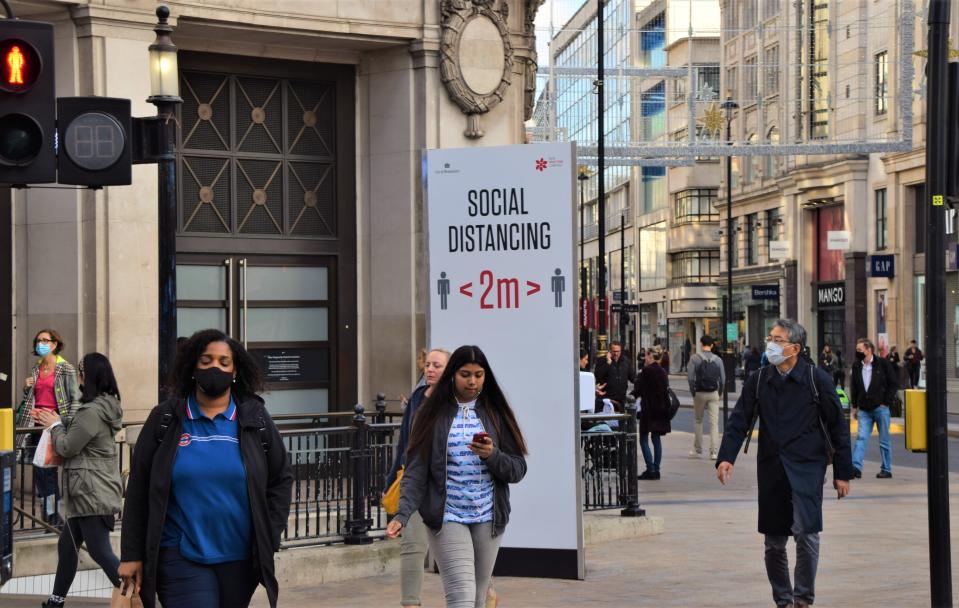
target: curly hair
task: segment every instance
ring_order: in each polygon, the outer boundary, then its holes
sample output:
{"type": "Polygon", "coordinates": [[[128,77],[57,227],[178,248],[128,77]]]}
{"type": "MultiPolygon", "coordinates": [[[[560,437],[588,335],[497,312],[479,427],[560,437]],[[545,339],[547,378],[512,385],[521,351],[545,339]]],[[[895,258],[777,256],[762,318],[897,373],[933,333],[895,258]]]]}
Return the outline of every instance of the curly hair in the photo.
{"type": "Polygon", "coordinates": [[[232,352],[236,377],[232,390],[234,395],[240,398],[250,397],[264,390],[263,375],[259,365],[242,344],[216,329],[199,330],[178,347],[169,382],[170,389],[177,397],[186,398],[195,391],[194,372],[200,357],[211,342],[225,342],[232,352]]]}

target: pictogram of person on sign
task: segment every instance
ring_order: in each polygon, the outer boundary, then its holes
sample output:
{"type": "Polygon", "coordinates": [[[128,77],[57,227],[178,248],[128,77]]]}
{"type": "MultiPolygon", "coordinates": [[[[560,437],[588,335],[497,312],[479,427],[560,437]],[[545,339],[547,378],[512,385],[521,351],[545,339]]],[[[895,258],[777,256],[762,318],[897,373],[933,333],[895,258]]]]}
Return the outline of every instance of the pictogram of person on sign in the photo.
{"type": "Polygon", "coordinates": [[[448,303],[448,296],[450,292],[450,281],[447,276],[445,271],[440,273],[440,278],[437,282],[438,295],[440,296],[440,306],[441,310],[446,310],[448,303]]]}
{"type": "Polygon", "coordinates": [[[562,308],[562,295],[565,290],[565,278],[561,273],[561,268],[556,268],[554,272],[555,276],[551,277],[551,289],[554,294],[554,306],[558,308],[562,308]]]}

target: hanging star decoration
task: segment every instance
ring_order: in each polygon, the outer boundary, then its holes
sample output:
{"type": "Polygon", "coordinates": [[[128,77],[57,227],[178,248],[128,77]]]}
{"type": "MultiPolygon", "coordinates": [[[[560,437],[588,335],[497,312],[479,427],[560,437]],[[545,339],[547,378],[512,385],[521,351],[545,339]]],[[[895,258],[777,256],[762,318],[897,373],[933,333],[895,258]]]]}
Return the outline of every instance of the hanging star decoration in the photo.
{"type": "Polygon", "coordinates": [[[698,91],[698,97],[700,101],[712,101],[716,99],[716,93],[708,82],[698,91]]]}
{"type": "Polygon", "coordinates": [[[725,119],[722,111],[716,102],[711,102],[709,106],[701,118],[698,119],[699,123],[701,124],[706,135],[713,139],[718,138],[724,124],[725,119]]]}

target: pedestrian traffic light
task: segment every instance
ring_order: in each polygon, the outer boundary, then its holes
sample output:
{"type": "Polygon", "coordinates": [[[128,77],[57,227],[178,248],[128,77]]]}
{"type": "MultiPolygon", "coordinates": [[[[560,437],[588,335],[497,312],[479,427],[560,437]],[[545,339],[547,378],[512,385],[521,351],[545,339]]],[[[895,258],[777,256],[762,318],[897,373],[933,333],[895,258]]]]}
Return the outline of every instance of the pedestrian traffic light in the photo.
{"type": "Polygon", "coordinates": [[[951,61],[948,65],[947,96],[947,107],[946,152],[947,160],[946,183],[946,196],[951,206],[959,203],[959,151],[959,63],[951,61]]]}
{"type": "Polygon", "coordinates": [[[131,142],[132,124],[130,100],[104,97],[69,97],[57,99],[57,130],[59,146],[58,183],[96,187],[112,185],[128,185],[132,183],[132,163],[131,142]]]}
{"type": "Polygon", "coordinates": [[[13,19],[0,19],[0,184],[19,185],[56,182],[54,53],[53,24],[13,19]]]}

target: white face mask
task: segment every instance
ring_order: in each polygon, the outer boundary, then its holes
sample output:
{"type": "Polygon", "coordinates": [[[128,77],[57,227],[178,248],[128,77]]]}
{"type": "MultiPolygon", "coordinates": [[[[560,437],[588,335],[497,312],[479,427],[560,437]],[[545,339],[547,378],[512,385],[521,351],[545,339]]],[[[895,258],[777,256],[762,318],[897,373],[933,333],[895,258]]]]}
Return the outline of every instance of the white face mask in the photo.
{"type": "Polygon", "coordinates": [[[793,355],[786,356],[783,354],[784,346],[769,340],[766,345],[766,354],[768,361],[774,365],[780,365],[793,355]]]}

